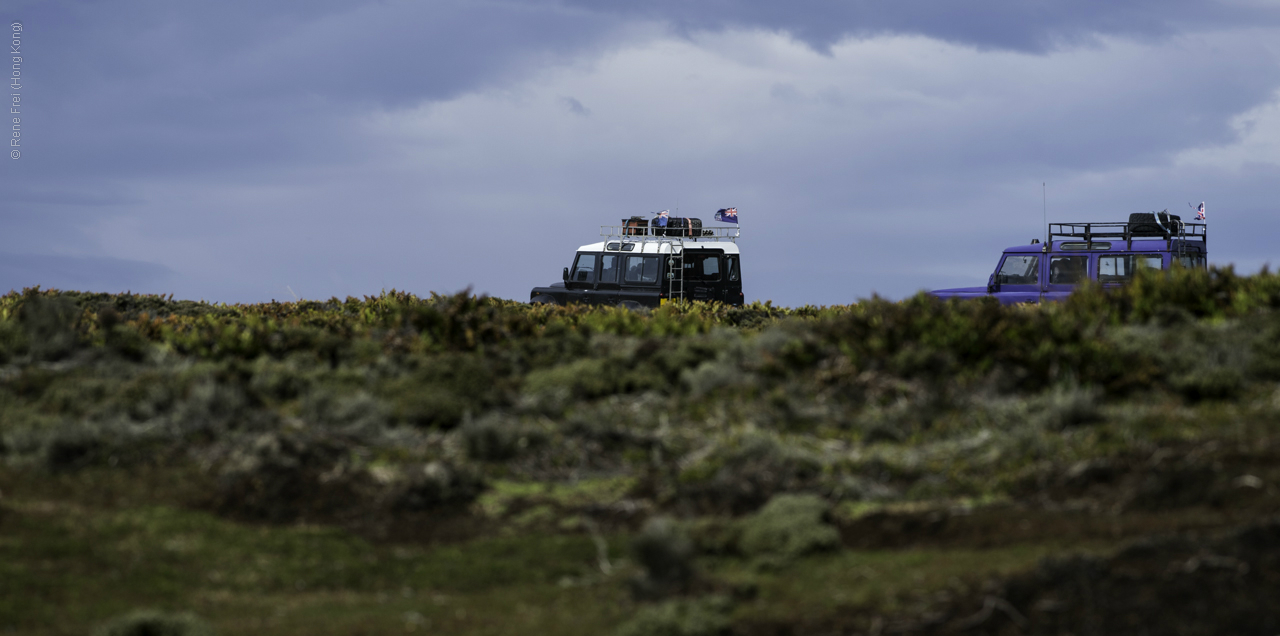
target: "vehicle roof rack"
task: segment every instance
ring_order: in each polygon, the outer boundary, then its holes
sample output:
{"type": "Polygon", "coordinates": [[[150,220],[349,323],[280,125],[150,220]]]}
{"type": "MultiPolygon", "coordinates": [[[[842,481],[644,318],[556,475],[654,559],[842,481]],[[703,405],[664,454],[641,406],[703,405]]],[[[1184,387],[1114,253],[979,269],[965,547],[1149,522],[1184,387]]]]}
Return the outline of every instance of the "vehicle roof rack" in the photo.
{"type": "Polygon", "coordinates": [[[699,229],[685,229],[686,236],[674,235],[677,230],[672,228],[673,235],[663,235],[650,234],[656,230],[666,230],[666,228],[649,228],[620,225],[602,225],[600,229],[600,236],[627,242],[648,243],[673,243],[681,246],[686,242],[735,242],[740,235],[740,228],[731,226],[721,226],[703,227],[699,229]],[[700,233],[695,236],[691,233],[700,233]]]}
{"type": "Polygon", "coordinates": [[[1049,241],[1046,245],[1046,250],[1051,250],[1055,239],[1075,239],[1082,240],[1087,244],[1085,249],[1091,249],[1093,241],[1118,239],[1126,242],[1127,248],[1131,250],[1133,239],[1160,239],[1166,241],[1165,250],[1184,256],[1188,245],[1200,245],[1200,251],[1207,251],[1207,227],[1206,223],[1185,222],[1178,219],[1169,219],[1164,226],[1154,225],[1150,221],[1140,222],[1070,222],[1049,224],[1049,241]]]}

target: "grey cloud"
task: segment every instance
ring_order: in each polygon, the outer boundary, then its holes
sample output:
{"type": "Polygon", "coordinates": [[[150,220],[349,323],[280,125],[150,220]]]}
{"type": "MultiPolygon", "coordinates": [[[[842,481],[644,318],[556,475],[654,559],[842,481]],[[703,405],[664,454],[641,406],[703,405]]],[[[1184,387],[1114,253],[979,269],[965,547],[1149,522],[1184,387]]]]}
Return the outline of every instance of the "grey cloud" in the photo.
{"type": "Polygon", "coordinates": [[[887,2],[882,0],[796,0],[788,3],[769,0],[710,0],[697,2],[662,0],[640,3],[611,0],[565,0],[568,4],[606,13],[618,13],[667,20],[684,31],[741,27],[785,31],[821,50],[847,36],[863,37],[886,34],[916,34],[977,47],[1042,52],[1066,45],[1090,41],[1096,35],[1157,38],[1189,30],[1247,26],[1272,26],[1280,24],[1280,8],[1262,3],[1247,4],[1229,1],[1205,2],[1198,0],[1139,0],[1119,2],[1104,0],[1048,0],[1044,1],[1008,0],[887,2]]]}
{"type": "Polygon", "coordinates": [[[506,82],[545,65],[569,60],[584,50],[613,45],[611,37],[622,19],[537,2],[325,3],[282,5],[244,1],[190,6],[137,0],[115,3],[46,3],[27,6],[30,89],[33,152],[57,155],[63,173],[123,176],[253,171],[257,166],[284,165],[304,156],[309,163],[360,158],[365,148],[352,132],[352,122],[373,110],[400,108],[506,82]]]}
{"type": "Polygon", "coordinates": [[[560,100],[567,107],[569,111],[577,115],[584,116],[588,116],[591,112],[580,101],[572,97],[565,97],[560,100]]]}

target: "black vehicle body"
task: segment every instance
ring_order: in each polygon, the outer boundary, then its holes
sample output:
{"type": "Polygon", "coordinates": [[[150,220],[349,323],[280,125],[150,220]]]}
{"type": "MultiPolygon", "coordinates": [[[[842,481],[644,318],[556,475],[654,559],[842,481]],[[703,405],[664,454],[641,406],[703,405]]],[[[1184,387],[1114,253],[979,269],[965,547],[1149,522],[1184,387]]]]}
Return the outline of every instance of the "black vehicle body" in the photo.
{"type": "Polygon", "coordinates": [[[603,226],[601,234],[607,237],[605,241],[579,247],[571,265],[563,269],[561,282],[531,289],[530,303],[613,305],[636,307],[656,307],[673,300],[715,301],[735,305],[743,304],[740,255],[736,244],[737,228],[718,228],[700,229],[697,237],[657,235],[628,226],[625,219],[623,226],[603,226]]]}

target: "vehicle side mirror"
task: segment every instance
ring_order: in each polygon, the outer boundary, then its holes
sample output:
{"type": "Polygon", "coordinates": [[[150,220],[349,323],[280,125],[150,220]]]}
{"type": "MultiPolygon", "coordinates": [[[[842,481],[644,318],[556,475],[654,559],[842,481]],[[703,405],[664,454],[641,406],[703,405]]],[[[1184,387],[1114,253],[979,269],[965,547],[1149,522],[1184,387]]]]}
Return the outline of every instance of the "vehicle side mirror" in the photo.
{"type": "Polygon", "coordinates": [[[1000,291],[1000,285],[997,277],[994,273],[989,279],[987,286],[987,293],[995,293],[1000,291]]]}
{"type": "Polygon", "coordinates": [[[563,269],[562,280],[567,282],[569,279],[569,269],[570,268],[566,267],[563,269]]]}

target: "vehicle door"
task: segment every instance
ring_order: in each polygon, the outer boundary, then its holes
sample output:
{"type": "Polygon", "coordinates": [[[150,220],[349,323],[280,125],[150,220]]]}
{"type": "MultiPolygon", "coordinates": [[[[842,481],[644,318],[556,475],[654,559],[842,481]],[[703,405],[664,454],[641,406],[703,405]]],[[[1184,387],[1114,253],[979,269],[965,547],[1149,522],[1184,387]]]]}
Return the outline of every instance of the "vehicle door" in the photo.
{"type": "Polygon", "coordinates": [[[622,259],[622,269],[620,273],[622,281],[619,292],[619,302],[632,301],[641,305],[655,307],[659,305],[659,288],[663,257],[658,255],[624,255],[622,259]]]}
{"type": "Polygon", "coordinates": [[[1138,269],[1145,268],[1163,269],[1163,255],[1159,253],[1120,253],[1116,254],[1102,254],[1098,255],[1097,280],[1105,287],[1117,287],[1130,281],[1138,269]]]}
{"type": "Polygon", "coordinates": [[[744,300],[742,289],[739,255],[726,255],[725,259],[726,263],[726,280],[723,291],[723,301],[729,304],[743,304],[744,300]]]}
{"type": "Polygon", "coordinates": [[[596,282],[596,277],[598,254],[594,253],[578,253],[570,270],[570,275],[565,284],[568,302],[589,302],[588,295],[593,292],[596,282]]]}
{"type": "Polygon", "coordinates": [[[995,297],[1003,304],[1021,303],[1025,302],[1038,303],[1041,295],[1041,260],[1039,254],[1015,254],[1005,254],[993,278],[993,289],[995,297]]]}
{"type": "Polygon", "coordinates": [[[1045,278],[1043,299],[1055,301],[1063,300],[1081,284],[1090,279],[1089,264],[1090,258],[1089,254],[1070,254],[1050,253],[1046,255],[1048,262],[1048,272],[1045,278]]]}
{"type": "Polygon", "coordinates": [[[599,304],[614,305],[619,303],[620,286],[619,277],[622,264],[622,255],[615,253],[604,253],[599,256],[599,269],[597,275],[597,280],[594,291],[589,296],[588,302],[592,304],[599,304]]]}
{"type": "Polygon", "coordinates": [[[723,283],[721,253],[717,251],[688,251],[685,255],[684,263],[685,273],[685,284],[689,299],[706,302],[711,301],[723,301],[723,283]]]}

